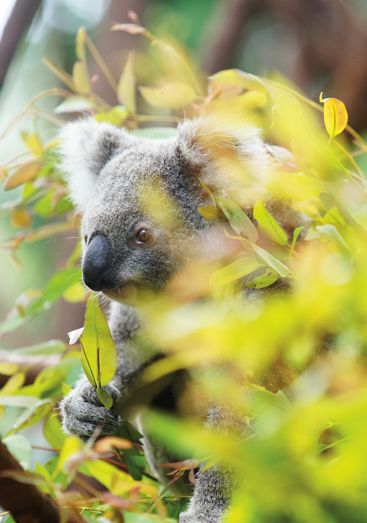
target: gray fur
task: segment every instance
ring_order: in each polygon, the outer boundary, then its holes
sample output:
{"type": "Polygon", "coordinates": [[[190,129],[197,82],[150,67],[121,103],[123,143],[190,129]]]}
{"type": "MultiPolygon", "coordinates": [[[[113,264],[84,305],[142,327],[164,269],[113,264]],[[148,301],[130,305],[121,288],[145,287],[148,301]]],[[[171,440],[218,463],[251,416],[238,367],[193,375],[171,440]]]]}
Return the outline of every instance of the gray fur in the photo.
{"type": "MultiPolygon", "coordinates": [[[[209,120],[198,119],[184,122],[179,126],[176,139],[154,140],[138,138],[112,126],[98,124],[93,120],[85,120],[67,125],[61,136],[62,169],[67,173],[72,198],[83,214],[82,232],[84,252],[92,235],[102,233],[110,240],[113,251],[111,262],[119,283],[139,285],[159,290],[166,284],[185,259],[184,242],[199,231],[204,231],[208,225],[196,209],[208,201],[198,182],[198,175],[206,182],[225,191],[225,185],[220,179],[219,169],[205,148],[205,132],[220,150],[228,148],[242,159],[261,178],[266,172],[269,157],[256,129],[249,128],[216,130],[209,120]],[[165,210],[166,216],[157,217],[148,213],[142,202],[150,197],[151,186],[156,182],[173,206],[165,210]],[[140,224],[146,224],[154,230],[155,244],[141,248],[134,246],[134,229],[140,224]]],[[[137,312],[123,303],[111,302],[109,324],[120,356],[117,374],[107,388],[115,400],[127,397],[134,379],[154,355],[153,351],[142,347],[134,341],[141,321],[137,312]]],[[[64,430],[86,439],[92,435],[97,427],[105,434],[112,433],[121,420],[101,405],[93,388],[84,377],[61,403],[64,430]]],[[[216,523],[220,521],[229,501],[230,493],[229,475],[218,467],[201,471],[187,512],[181,515],[181,523],[216,523]]],[[[159,449],[153,450],[151,442],[147,436],[148,459],[154,470],[159,471],[159,465],[155,467],[153,457],[162,454],[159,449]]],[[[213,410],[208,417],[210,423],[218,426],[218,417],[213,410]]]]}

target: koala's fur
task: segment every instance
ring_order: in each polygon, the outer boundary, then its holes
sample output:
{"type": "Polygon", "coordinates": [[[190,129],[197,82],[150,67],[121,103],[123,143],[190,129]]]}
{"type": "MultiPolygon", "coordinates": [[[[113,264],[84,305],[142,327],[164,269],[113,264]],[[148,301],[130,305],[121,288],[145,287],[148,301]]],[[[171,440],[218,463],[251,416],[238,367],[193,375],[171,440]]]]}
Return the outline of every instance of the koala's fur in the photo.
{"type": "MultiPolygon", "coordinates": [[[[112,244],[113,252],[111,264],[119,281],[161,290],[184,261],[182,244],[199,231],[204,232],[209,225],[196,209],[209,201],[198,180],[225,192],[227,182],[221,175],[221,157],[237,156],[250,170],[254,171],[260,185],[265,177],[269,162],[269,154],[257,130],[253,128],[228,127],[219,129],[207,118],[182,121],[178,128],[176,137],[163,140],[152,140],[135,136],[108,124],[99,124],[90,118],[66,125],[61,136],[62,168],[67,175],[72,199],[83,214],[82,231],[84,253],[90,237],[97,232],[106,235],[112,244]],[[142,192],[148,197],[151,180],[157,180],[176,207],[177,215],[166,227],[145,213],[142,203],[142,192]],[[147,223],[154,228],[156,236],[154,245],[141,249],[133,247],[133,231],[138,223],[147,223]]],[[[153,351],[134,342],[141,321],[138,312],[123,303],[112,301],[110,311],[109,323],[118,351],[119,364],[117,374],[107,388],[115,400],[127,397],[138,372],[156,357],[153,351]]],[[[91,436],[97,427],[101,427],[104,434],[112,433],[119,422],[118,416],[101,405],[92,386],[83,376],[72,392],[62,400],[61,407],[64,430],[86,439],[91,436]]],[[[216,467],[199,472],[194,493],[187,512],[180,515],[180,521],[188,523],[200,522],[211,523],[219,522],[228,504],[231,487],[230,475],[216,467]]],[[[161,479],[163,474],[156,461],[173,461],[145,435],[149,461],[152,468],[161,479]]],[[[208,413],[208,423],[219,424],[214,410],[208,413]]]]}

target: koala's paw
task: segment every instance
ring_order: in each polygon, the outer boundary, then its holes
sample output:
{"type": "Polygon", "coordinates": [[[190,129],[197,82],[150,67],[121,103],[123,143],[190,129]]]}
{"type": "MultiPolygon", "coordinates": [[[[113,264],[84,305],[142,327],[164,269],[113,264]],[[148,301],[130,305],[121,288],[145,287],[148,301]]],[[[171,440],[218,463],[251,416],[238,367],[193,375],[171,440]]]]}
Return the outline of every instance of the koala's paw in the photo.
{"type": "MultiPolygon", "coordinates": [[[[64,431],[67,433],[79,436],[81,439],[86,440],[94,434],[97,428],[100,430],[102,435],[107,435],[112,433],[116,430],[119,423],[119,417],[104,407],[98,399],[96,391],[88,382],[81,383],[63,399],[60,404],[60,408],[64,431]]],[[[114,401],[118,395],[116,388],[108,386],[104,388],[112,397],[114,401]]]]}
{"type": "Polygon", "coordinates": [[[214,513],[210,514],[201,514],[192,511],[188,511],[180,514],[179,519],[179,523],[221,523],[223,514],[222,512],[217,514],[214,513]]]}

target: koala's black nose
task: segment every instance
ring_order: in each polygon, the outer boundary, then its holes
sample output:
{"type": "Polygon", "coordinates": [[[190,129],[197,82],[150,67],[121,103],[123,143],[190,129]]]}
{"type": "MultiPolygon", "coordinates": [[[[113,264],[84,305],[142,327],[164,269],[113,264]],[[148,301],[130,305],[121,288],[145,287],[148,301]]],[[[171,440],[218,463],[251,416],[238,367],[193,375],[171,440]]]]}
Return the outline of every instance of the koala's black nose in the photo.
{"type": "Polygon", "coordinates": [[[83,261],[82,265],[83,279],[85,284],[91,289],[95,291],[99,291],[105,289],[111,289],[117,286],[116,280],[112,266],[112,247],[110,242],[106,236],[101,234],[93,237],[88,246],[83,261]]]}

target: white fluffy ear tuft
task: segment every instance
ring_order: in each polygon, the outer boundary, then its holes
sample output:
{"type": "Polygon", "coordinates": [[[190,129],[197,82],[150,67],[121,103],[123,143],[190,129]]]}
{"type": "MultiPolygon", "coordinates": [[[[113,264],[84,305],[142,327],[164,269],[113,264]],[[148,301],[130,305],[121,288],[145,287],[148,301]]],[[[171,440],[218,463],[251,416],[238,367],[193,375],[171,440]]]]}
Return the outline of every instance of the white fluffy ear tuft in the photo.
{"type": "Polygon", "coordinates": [[[178,151],[195,170],[200,172],[201,179],[209,186],[220,191],[230,189],[235,190],[237,181],[247,179],[246,183],[248,188],[250,178],[256,181],[257,186],[263,185],[267,176],[271,162],[267,147],[261,137],[259,129],[253,126],[247,125],[237,119],[225,118],[211,114],[191,120],[185,120],[178,126],[178,151]]]}
{"type": "Polygon", "coordinates": [[[74,122],[65,125],[59,136],[60,142],[59,150],[61,158],[61,168],[66,174],[70,192],[70,196],[79,209],[82,210],[92,195],[95,182],[100,172],[106,163],[116,154],[134,143],[135,139],[126,132],[112,125],[96,122],[92,117],[74,122]]]}

